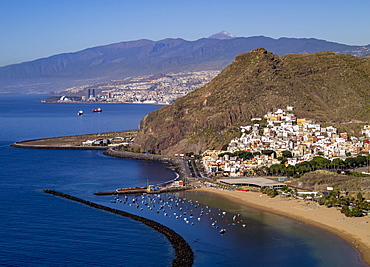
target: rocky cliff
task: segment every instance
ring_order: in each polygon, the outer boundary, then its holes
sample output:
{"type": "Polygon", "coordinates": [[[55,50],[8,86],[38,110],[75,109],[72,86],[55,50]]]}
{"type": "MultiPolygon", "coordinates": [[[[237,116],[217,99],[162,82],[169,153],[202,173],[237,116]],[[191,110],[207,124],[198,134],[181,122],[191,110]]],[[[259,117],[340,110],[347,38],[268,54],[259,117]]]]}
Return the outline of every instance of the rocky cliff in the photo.
{"type": "Polygon", "coordinates": [[[345,123],[352,122],[369,123],[370,107],[370,58],[364,59],[349,55],[338,55],[332,52],[319,52],[314,54],[300,55],[296,54],[284,55],[275,55],[260,47],[248,53],[239,54],[232,63],[228,66],[215,78],[205,86],[177,100],[174,104],[164,107],[149,114],[142,120],[138,137],[134,143],[144,151],[151,150],[164,154],[181,153],[193,151],[197,153],[206,149],[219,149],[228,144],[230,140],[239,134],[239,126],[248,124],[253,116],[262,116],[267,112],[279,108],[284,108],[289,105],[295,107],[295,114],[300,117],[313,119],[322,123],[343,124],[341,128],[350,130],[345,123]]]}

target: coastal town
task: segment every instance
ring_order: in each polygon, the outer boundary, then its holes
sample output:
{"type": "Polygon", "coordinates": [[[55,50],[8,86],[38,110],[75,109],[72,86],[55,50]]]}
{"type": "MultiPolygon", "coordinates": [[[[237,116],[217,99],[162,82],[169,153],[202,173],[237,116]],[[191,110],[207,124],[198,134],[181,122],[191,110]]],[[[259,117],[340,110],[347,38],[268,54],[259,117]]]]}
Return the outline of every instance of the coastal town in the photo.
{"type": "Polygon", "coordinates": [[[297,118],[294,114],[294,107],[288,106],[286,110],[278,109],[274,112],[269,112],[262,117],[256,117],[251,119],[253,125],[244,126],[240,127],[241,137],[231,140],[226,151],[207,151],[203,153],[203,163],[207,171],[210,176],[232,176],[230,177],[242,176],[261,166],[265,166],[269,167],[275,164],[283,164],[286,166],[292,166],[305,161],[309,161],[318,156],[331,160],[338,158],[343,160],[349,157],[354,157],[360,155],[368,155],[370,146],[368,138],[370,135],[370,125],[365,125],[361,133],[363,138],[351,136],[344,132],[339,133],[337,128],[330,126],[324,127],[317,123],[308,119],[302,118],[297,118]],[[249,157],[245,158],[230,155],[238,151],[244,151],[249,153],[249,157]]]}
{"type": "Polygon", "coordinates": [[[172,73],[164,75],[162,74],[147,76],[132,77],[121,80],[116,80],[104,83],[90,85],[86,85],[69,88],[58,92],[52,92],[52,96],[41,101],[43,102],[70,103],[76,102],[91,103],[124,103],[147,104],[156,104],[167,105],[172,103],[179,97],[183,96],[196,89],[202,86],[214,78],[220,71],[200,71],[198,72],[190,72],[172,73]]]}

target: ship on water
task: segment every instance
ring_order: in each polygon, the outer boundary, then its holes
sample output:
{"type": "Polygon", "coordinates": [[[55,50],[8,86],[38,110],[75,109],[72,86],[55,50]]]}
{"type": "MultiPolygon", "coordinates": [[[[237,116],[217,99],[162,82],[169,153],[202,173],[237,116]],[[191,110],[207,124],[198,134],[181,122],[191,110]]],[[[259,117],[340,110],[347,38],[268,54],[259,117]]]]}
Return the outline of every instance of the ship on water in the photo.
{"type": "Polygon", "coordinates": [[[78,111],[77,115],[81,116],[82,114],[83,116],[83,111],[81,110],[79,111],[78,111]]]}
{"type": "Polygon", "coordinates": [[[100,107],[96,109],[91,110],[93,111],[91,112],[102,112],[102,110],[100,107]]]}

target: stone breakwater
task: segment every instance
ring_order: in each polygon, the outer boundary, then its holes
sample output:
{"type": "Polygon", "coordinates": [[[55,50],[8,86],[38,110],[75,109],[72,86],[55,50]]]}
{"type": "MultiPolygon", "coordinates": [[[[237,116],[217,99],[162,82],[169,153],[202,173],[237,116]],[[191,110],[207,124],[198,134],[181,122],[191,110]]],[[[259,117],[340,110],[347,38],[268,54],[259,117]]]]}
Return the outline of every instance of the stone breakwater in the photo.
{"type": "Polygon", "coordinates": [[[35,145],[30,145],[27,143],[38,140],[40,139],[36,139],[34,140],[28,140],[24,141],[16,142],[10,145],[12,147],[20,148],[33,149],[49,149],[58,150],[56,149],[65,150],[106,150],[107,148],[108,147],[96,146],[97,147],[89,146],[88,147],[82,146],[57,146],[47,145],[43,146],[35,145]]]}
{"type": "Polygon", "coordinates": [[[88,140],[101,139],[108,139],[116,137],[122,137],[131,138],[136,136],[138,130],[130,130],[126,131],[112,132],[99,133],[87,134],[64,136],[54,137],[35,139],[21,141],[11,144],[12,147],[34,149],[61,149],[84,150],[104,150],[108,149],[108,146],[83,146],[82,143],[88,140]]]}
{"type": "Polygon", "coordinates": [[[99,209],[132,219],[140,222],[148,226],[162,234],[168,239],[175,249],[176,257],[172,262],[172,266],[178,267],[177,266],[181,267],[192,266],[194,259],[194,255],[192,250],[189,245],[181,236],[171,229],[159,223],[149,219],[136,215],[126,212],[108,207],[88,201],[49,189],[43,190],[43,192],[81,203],[97,209],[99,209]]]}
{"type": "Polygon", "coordinates": [[[136,153],[119,150],[119,148],[110,148],[104,152],[105,155],[118,158],[125,158],[130,159],[141,160],[161,162],[167,163],[173,166],[173,168],[178,174],[180,179],[185,179],[188,177],[190,177],[188,168],[186,166],[186,162],[184,159],[167,156],[151,154],[147,153],[136,153]]]}

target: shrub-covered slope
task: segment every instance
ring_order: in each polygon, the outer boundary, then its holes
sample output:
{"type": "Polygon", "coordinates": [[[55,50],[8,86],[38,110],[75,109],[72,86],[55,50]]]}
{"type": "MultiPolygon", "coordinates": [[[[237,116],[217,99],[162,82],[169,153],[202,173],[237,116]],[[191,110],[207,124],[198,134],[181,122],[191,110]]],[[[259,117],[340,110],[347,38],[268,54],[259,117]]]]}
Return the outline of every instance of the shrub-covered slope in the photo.
{"type": "MultiPolygon", "coordinates": [[[[332,52],[319,52],[314,54],[300,55],[296,54],[284,55],[275,55],[260,47],[248,53],[239,54],[232,63],[208,84],[177,100],[174,104],[164,107],[149,114],[142,120],[138,137],[136,138],[135,145],[140,147],[142,151],[152,150],[166,154],[181,153],[193,151],[197,153],[206,149],[220,149],[239,133],[238,126],[250,123],[251,117],[262,116],[267,112],[279,108],[284,108],[289,105],[295,107],[294,113],[299,117],[309,118],[324,123],[334,123],[338,124],[351,122],[368,123],[370,112],[370,58],[364,59],[349,55],[338,55],[332,52]]],[[[346,129],[345,125],[341,128],[346,129]]]]}

